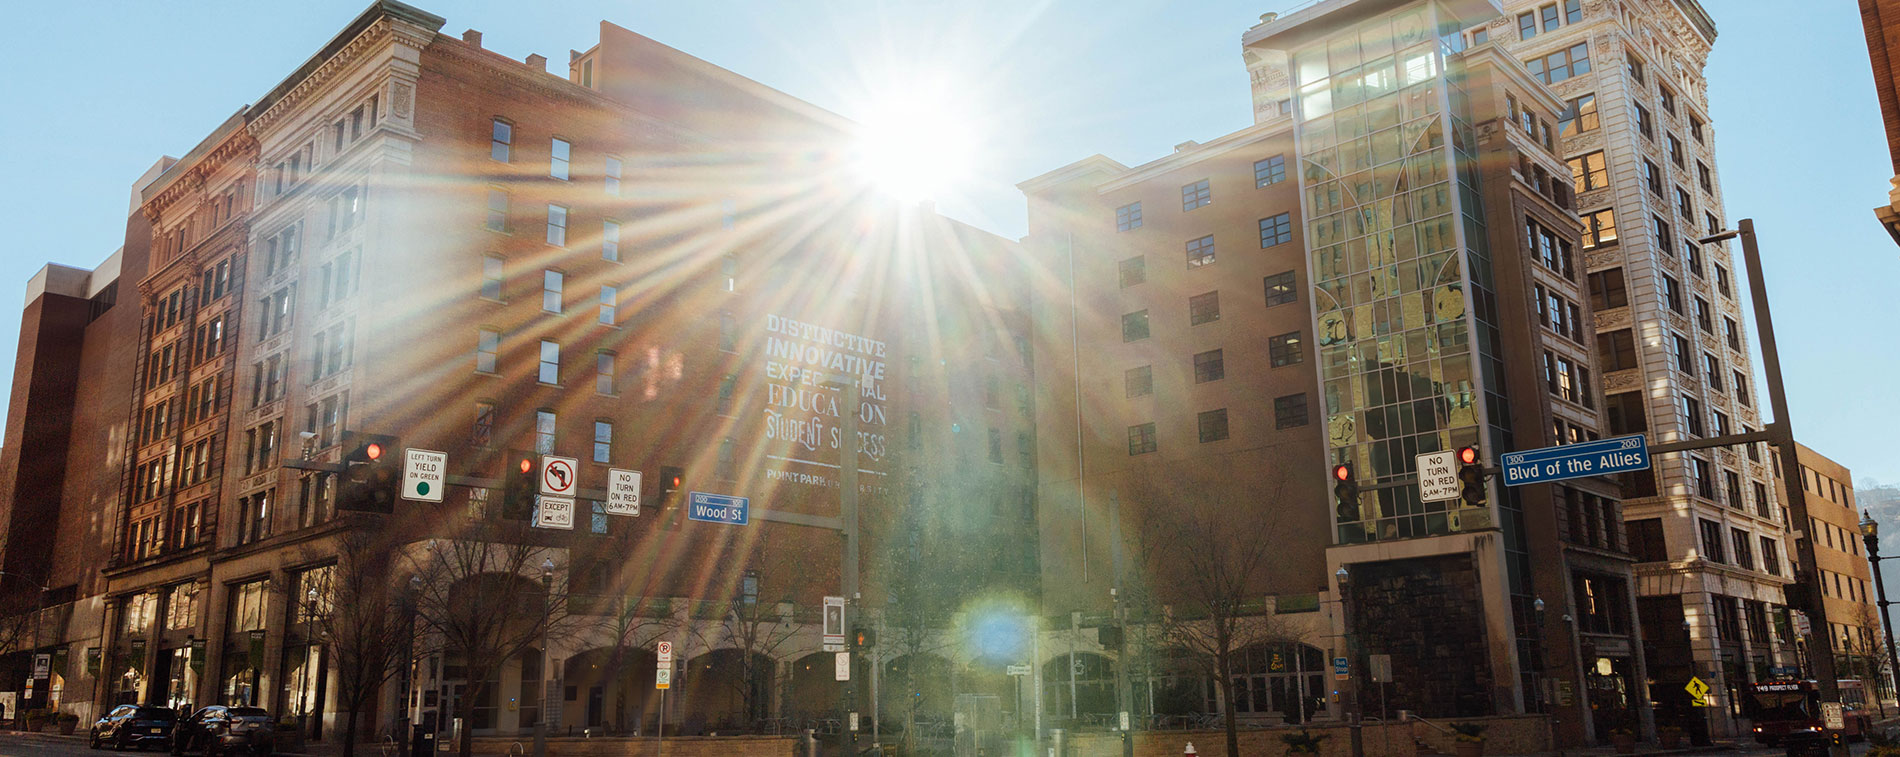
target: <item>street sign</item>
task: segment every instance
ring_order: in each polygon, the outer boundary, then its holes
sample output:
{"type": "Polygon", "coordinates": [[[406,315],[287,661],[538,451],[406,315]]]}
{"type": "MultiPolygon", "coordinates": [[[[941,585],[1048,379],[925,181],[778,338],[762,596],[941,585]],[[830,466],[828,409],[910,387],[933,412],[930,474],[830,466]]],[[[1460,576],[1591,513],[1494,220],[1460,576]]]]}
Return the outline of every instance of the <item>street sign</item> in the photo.
{"type": "Polygon", "coordinates": [[[1770,676],[1774,678],[1792,678],[1796,676],[1798,672],[1798,668],[1794,666],[1772,666],[1769,670],[1770,676]]]}
{"type": "Polygon", "coordinates": [[[851,668],[849,652],[837,652],[834,657],[835,663],[835,668],[834,673],[836,681],[843,682],[849,681],[851,668]]]}
{"type": "Polygon", "coordinates": [[[1706,707],[1710,706],[1707,696],[1710,687],[1698,677],[1691,677],[1684,689],[1690,694],[1692,707],[1706,707]]]}
{"type": "Polygon", "coordinates": [[[1421,500],[1427,502],[1457,499],[1461,493],[1461,487],[1455,464],[1456,451],[1446,450],[1418,455],[1415,460],[1421,500]]]}
{"type": "Polygon", "coordinates": [[[1805,613],[1798,611],[1791,613],[1794,622],[1795,630],[1798,636],[1808,636],[1812,634],[1812,627],[1811,622],[1805,613]]]}
{"type": "Polygon", "coordinates": [[[854,711],[849,713],[849,730],[855,732],[859,730],[859,713],[854,711]]]}
{"type": "Polygon", "coordinates": [[[749,521],[749,498],[701,492],[690,492],[688,515],[689,520],[736,525],[747,525],[749,521]]]}
{"type": "Polygon", "coordinates": [[[571,498],[550,496],[539,496],[534,523],[534,527],[572,530],[574,525],[575,500],[571,498]]]}
{"type": "Polygon", "coordinates": [[[655,688],[660,690],[669,689],[672,675],[672,670],[670,666],[664,666],[656,669],[655,684],[655,688]]]}
{"type": "Polygon", "coordinates": [[[1368,670],[1374,683],[1389,683],[1393,680],[1390,654],[1375,654],[1368,657],[1368,670]]]}
{"type": "Polygon", "coordinates": [[[656,646],[656,664],[661,667],[666,667],[671,665],[673,661],[673,647],[671,641],[659,641],[656,646]]]}
{"type": "Polygon", "coordinates": [[[1011,676],[1025,677],[1032,675],[1032,669],[1030,665],[1026,664],[1011,664],[1006,667],[1006,675],[1011,676]]]}
{"type": "Polygon", "coordinates": [[[1504,484],[1512,486],[1648,469],[1651,463],[1645,436],[1636,434],[1595,441],[1505,453],[1501,457],[1501,479],[1504,484]]]}
{"type": "Polygon", "coordinates": [[[1130,713],[1125,710],[1119,712],[1119,730],[1124,731],[1130,730],[1130,713]]]}
{"type": "Polygon", "coordinates": [[[405,452],[405,461],[401,492],[401,498],[414,501],[441,503],[444,497],[447,453],[415,448],[408,448],[405,452]]]}
{"type": "Polygon", "coordinates": [[[33,673],[32,678],[41,679],[45,679],[50,677],[50,671],[51,655],[44,653],[34,655],[33,673]]]}
{"type": "Polygon", "coordinates": [[[577,472],[578,461],[574,458],[562,457],[550,455],[541,455],[541,471],[540,494],[572,498],[578,489],[577,472]]]}
{"type": "Polygon", "coordinates": [[[604,507],[607,514],[637,517],[640,513],[640,494],[642,482],[642,473],[636,470],[609,469],[607,495],[604,507]]]}
{"type": "Polygon", "coordinates": [[[1343,656],[1337,656],[1333,658],[1333,671],[1336,680],[1347,680],[1350,676],[1348,658],[1343,656]]]}
{"type": "Polygon", "coordinates": [[[1843,704],[1839,702],[1822,702],[1821,706],[1824,719],[1824,729],[1834,731],[1844,730],[1845,726],[1844,719],[1843,704]]]}
{"type": "Polygon", "coordinates": [[[828,647],[834,645],[838,646],[840,652],[845,641],[844,618],[845,598],[840,596],[825,596],[824,601],[824,611],[822,621],[822,642],[828,647]]]}

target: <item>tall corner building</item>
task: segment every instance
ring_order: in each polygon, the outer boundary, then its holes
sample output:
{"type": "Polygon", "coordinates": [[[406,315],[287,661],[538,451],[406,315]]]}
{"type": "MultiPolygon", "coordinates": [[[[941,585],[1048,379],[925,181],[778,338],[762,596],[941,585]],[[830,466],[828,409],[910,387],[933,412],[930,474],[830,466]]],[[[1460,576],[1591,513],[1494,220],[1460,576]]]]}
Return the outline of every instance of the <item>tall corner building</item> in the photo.
{"type": "MultiPolygon", "coordinates": [[[[1703,70],[1717,33],[1712,18],[1695,0],[1595,3],[1567,0],[1559,3],[1509,2],[1506,14],[1483,29],[1567,103],[1560,148],[1571,169],[1585,235],[1583,267],[1588,273],[1608,434],[1646,433],[1655,444],[1761,429],[1738,274],[1726,242],[1703,245],[1698,239],[1726,228],[1703,70]]],[[[1776,476],[1763,443],[1658,456],[1648,473],[1625,474],[1622,486],[1629,545],[1637,560],[1637,595],[1659,721],[1732,734],[1740,714],[1740,691],[1794,660],[1794,637],[1787,633],[1783,591],[1793,574],[1790,529],[1773,493],[1776,476]],[[1711,685],[1719,707],[1689,708],[1681,688],[1692,675],[1711,685]]]]}
{"type": "Polygon", "coordinates": [[[1,553],[7,615],[31,614],[31,639],[0,665],[7,687],[33,691],[25,703],[91,717],[117,704],[260,706],[299,723],[307,740],[335,740],[345,720],[339,653],[318,631],[348,531],[371,530],[400,558],[455,539],[532,547],[584,630],[489,660],[420,640],[426,658],[382,686],[362,713],[367,735],[406,719],[489,737],[524,733],[538,722],[634,732],[663,717],[654,687],[654,641],[675,639],[682,668],[664,717],[690,731],[751,729],[840,700],[817,625],[825,595],[839,595],[844,554],[831,521],[840,513],[844,444],[858,447],[864,606],[882,610],[899,576],[926,574],[934,603],[913,614],[934,619],[978,592],[1035,596],[1031,366],[1014,243],[873,194],[848,163],[852,124],[819,108],[604,21],[598,41],[553,72],[540,54],[514,60],[484,47],[481,33],[443,34],[444,18],[393,0],[378,0],[352,19],[324,47],[176,160],[164,159],[135,188],[122,249],[91,272],[50,265],[30,284],[0,474],[1,553]],[[399,501],[386,514],[343,513],[335,471],[355,432],[447,454],[448,491],[441,503],[399,501]],[[538,517],[500,485],[515,455],[572,458],[580,496],[569,518],[538,517]],[[751,521],[737,524],[682,517],[692,492],[748,498],[751,521]],[[647,509],[633,518],[606,509],[605,485],[612,470],[640,472],[647,509]],[[760,607],[772,644],[722,629],[740,602],[760,607]],[[925,531],[962,550],[920,565],[904,536],[925,531]],[[645,630],[615,635],[604,619],[624,610],[645,630]]]}

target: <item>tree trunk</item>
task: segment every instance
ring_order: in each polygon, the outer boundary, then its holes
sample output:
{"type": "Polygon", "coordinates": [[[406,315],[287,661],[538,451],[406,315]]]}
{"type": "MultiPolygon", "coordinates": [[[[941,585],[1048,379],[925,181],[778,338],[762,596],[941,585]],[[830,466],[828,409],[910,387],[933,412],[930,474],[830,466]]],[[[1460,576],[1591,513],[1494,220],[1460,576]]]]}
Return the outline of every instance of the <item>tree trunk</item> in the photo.
{"type": "Polygon", "coordinates": [[[1231,757],[1239,755],[1237,726],[1235,713],[1236,705],[1233,679],[1231,675],[1231,653],[1223,647],[1217,656],[1216,663],[1224,700],[1224,725],[1227,754],[1231,757]]]}
{"type": "MultiPolygon", "coordinates": [[[[463,726],[459,734],[458,757],[472,757],[472,744],[471,729],[473,703],[481,696],[485,694],[486,683],[478,686],[470,685],[465,691],[465,695],[457,703],[455,714],[463,726]]],[[[484,679],[487,671],[483,671],[484,679]]]]}
{"type": "Polygon", "coordinates": [[[344,736],[341,746],[342,757],[354,757],[357,738],[358,720],[358,709],[352,707],[347,714],[345,724],[344,736]]]}

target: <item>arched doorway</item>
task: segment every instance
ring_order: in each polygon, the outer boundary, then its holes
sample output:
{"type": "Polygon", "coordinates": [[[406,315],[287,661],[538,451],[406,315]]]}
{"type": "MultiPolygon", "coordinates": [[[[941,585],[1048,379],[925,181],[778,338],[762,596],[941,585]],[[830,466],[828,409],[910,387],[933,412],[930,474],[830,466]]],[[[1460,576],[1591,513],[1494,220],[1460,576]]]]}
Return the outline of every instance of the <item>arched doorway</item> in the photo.
{"type": "Polygon", "coordinates": [[[770,657],[733,648],[724,648],[711,651],[691,659],[677,684],[682,691],[684,705],[680,728],[683,735],[701,735],[711,732],[751,731],[757,728],[758,722],[769,715],[776,678],[776,664],[770,657]]]}
{"type": "Polygon", "coordinates": [[[795,728],[808,727],[812,721],[836,717],[842,696],[843,684],[835,680],[835,653],[819,652],[800,657],[792,662],[783,713],[795,728]]]}
{"type": "Polygon", "coordinates": [[[609,647],[589,649],[569,657],[563,665],[564,701],[563,722],[615,734],[648,733],[657,727],[658,692],[655,688],[656,655],[644,648],[622,647],[617,649],[609,647]]]}

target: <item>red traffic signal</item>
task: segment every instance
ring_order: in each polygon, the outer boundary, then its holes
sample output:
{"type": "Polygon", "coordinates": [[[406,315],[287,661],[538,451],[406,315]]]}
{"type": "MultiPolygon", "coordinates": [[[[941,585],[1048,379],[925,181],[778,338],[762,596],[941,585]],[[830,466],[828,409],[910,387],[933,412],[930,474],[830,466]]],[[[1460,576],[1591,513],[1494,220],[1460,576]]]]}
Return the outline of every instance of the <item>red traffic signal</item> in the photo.
{"type": "Polygon", "coordinates": [[[1477,463],[1479,456],[1478,449],[1474,446],[1467,446],[1459,449],[1458,456],[1460,463],[1467,465],[1477,463]]]}
{"type": "Polygon", "coordinates": [[[1340,464],[1333,467],[1336,520],[1341,524],[1360,520],[1359,503],[1359,483],[1354,479],[1351,464],[1340,464]]]}
{"type": "Polygon", "coordinates": [[[526,474],[531,472],[533,468],[533,460],[527,457],[520,457],[517,467],[521,474],[526,474]]]}
{"type": "Polygon", "coordinates": [[[1352,477],[1351,466],[1342,464],[1334,467],[1333,472],[1333,477],[1339,482],[1349,481],[1352,477]]]}
{"type": "Polygon", "coordinates": [[[383,445],[373,442],[367,445],[364,449],[364,455],[368,460],[373,461],[380,459],[383,452],[383,445]]]}
{"type": "Polygon", "coordinates": [[[1483,507],[1487,501],[1486,481],[1487,477],[1483,464],[1479,460],[1479,452],[1475,446],[1466,446],[1457,451],[1460,464],[1458,473],[1461,484],[1460,497],[1466,507],[1483,507]]]}

